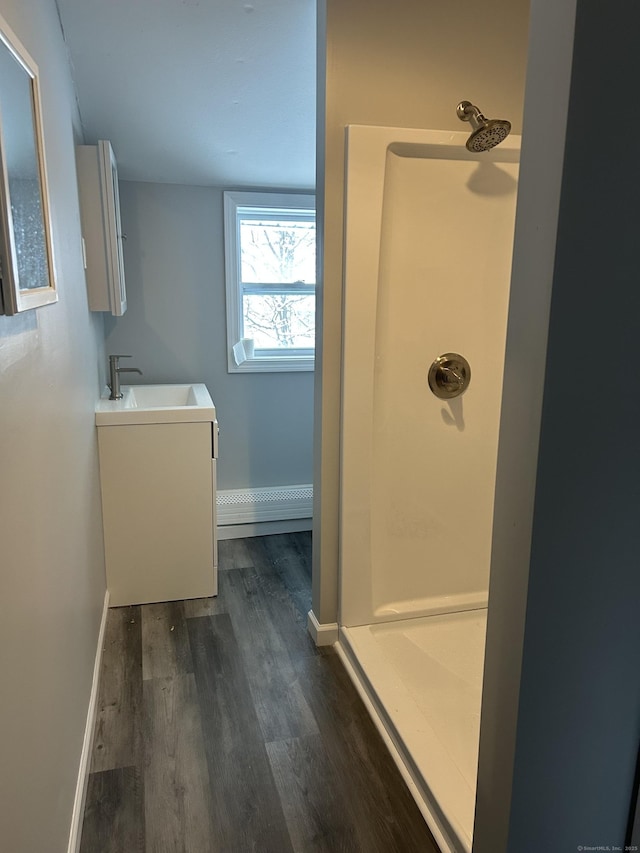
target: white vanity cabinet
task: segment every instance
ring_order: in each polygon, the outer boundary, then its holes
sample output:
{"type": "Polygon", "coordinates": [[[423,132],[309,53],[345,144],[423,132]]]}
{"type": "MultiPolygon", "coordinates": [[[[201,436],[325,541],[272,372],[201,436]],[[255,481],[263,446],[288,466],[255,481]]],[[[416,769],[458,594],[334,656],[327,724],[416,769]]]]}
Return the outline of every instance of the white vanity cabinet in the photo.
{"type": "Polygon", "coordinates": [[[109,141],[101,140],[96,146],[88,145],[77,146],[76,157],[89,308],[94,311],[105,311],[117,316],[124,315],[127,306],[124,270],[117,169],[114,153],[109,141]]]}
{"type": "Polygon", "coordinates": [[[217,422],[195,422],[98,425],[98,435],[107,582],[111,606],[207,597],[217,594],[217,560],[215,507],[217,422]]]}

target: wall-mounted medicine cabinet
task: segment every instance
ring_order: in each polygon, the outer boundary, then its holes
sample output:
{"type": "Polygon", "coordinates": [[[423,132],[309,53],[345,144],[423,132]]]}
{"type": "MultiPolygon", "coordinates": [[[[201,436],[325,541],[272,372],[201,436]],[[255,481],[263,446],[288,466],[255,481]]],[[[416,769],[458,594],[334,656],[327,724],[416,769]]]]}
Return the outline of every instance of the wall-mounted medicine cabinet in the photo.
{"type": "Polygon", "coordinates": [[[84,145],[76,147],[76,155],[89,308],[93,311],[105,311],[117,316],[124,315],[127,306],[126,297],[118,185],[117,165],[110,141],[100,140],[96,146],[84,145]]]}

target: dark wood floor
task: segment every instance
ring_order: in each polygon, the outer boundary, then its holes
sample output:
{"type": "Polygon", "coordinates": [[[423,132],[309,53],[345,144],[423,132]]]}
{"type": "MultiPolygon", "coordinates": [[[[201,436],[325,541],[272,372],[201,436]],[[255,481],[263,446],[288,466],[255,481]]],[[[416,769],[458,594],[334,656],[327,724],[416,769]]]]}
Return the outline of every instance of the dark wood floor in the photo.
{"type": "Polygon", "coordinates": [[[317,650],[306,632],[306,615],[310,607],[310,533],[301,533],[220,542],[220,593],[217,598],[112,609],[108,615],[96,732],[80,853],[304,853],[311,851],[373,853],[435,853],[438,848],[333,649],[317,650]]]}

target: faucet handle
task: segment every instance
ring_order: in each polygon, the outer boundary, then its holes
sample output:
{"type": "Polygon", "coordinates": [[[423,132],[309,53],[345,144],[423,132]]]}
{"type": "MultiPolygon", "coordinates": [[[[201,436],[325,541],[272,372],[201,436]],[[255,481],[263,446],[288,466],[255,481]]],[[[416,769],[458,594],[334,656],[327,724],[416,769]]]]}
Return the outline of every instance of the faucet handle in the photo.
{"type": "Polygon", "coordinates": [[[131,355],[121,354],[111,354],[113,355],[109,355],[109,360],[114,360],[114,361],[121,358],[129,358],[133,357],[131,355]]]}

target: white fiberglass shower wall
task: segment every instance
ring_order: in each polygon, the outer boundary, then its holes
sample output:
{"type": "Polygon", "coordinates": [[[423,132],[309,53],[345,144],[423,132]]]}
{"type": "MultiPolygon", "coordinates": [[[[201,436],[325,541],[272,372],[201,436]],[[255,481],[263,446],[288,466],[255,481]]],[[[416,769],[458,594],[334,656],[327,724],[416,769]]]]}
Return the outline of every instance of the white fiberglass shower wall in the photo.
{"type": "Polygon", "coordinates": [[[500,406],[518,173],[519,138],[511,137],[490,152],[468,153],[465,133],[377,127],[350,126],[347,141],[341,496],[340,605],[341,648],[383,712],[387,728],[411,767],[410,774],[429,800],[430,824],[443,849],[471,849],[478,732],[500,406]],[[471,380],[465,393],[448,401],[435,397],[428,384],[429,367],[438,356],[451,352],[461,354],[470,364],[471,380]]]}
{"type": "Polygon", "coordinates": [[[348,626],[486,605],[497,445],[519,154],[518,139],[511,137],[488,153],[472,154],[465,149],[467,134],[354,126],[348,130],[342,455],[341,624],[348,626]],[[471,365],[471,381],[466,393],[448,402],[435,398],[427,382],[428,369],[437,355],[458,351],[471,365]]]}

